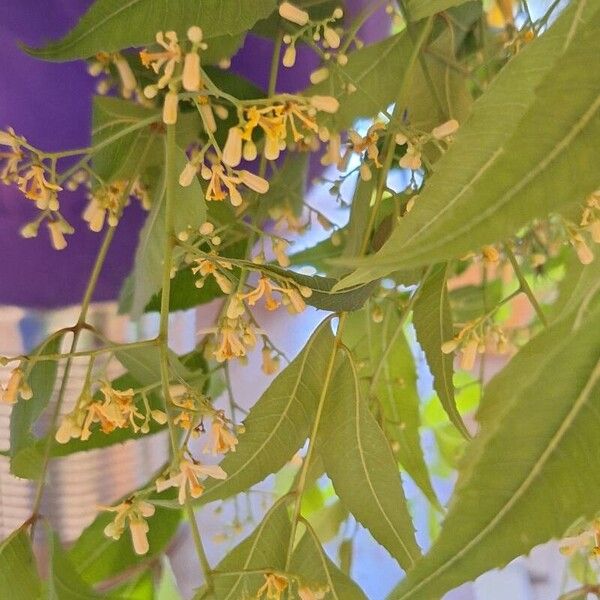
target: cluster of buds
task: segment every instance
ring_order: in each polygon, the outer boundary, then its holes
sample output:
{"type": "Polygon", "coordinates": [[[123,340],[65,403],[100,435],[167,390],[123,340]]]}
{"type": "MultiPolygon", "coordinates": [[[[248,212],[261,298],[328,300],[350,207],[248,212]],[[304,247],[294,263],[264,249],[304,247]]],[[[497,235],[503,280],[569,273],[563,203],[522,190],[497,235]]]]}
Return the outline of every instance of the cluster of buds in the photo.
{"type": "Polygon", "coordinates": [[[232,270],[232,264],[225,259],[218,258],[216,254],[211,254],[209,258],[194,259],[192,270],[194,274],[199,276],[195,283],[197,288],[202,288],[205,284],[207,277],[213,277],[219,287],[224,294],[228,295],[232,293],[234,288],[234,284],[227,272],[232,270]]]}
{"type": "Polygon", "coordinates": [[[156,482],[156,489],[159,493],[169,488],[173,487],[178,488],[178,500],[180,505],[184,505],[188,498],[199,498],[205,489],[201,482],[204,478],[209,477],[216,479],[226,479],[227,475],[223,469],[217,465],[205,465],[192,458],[190,460],[186,459],[181,459],[177,465],[169,470],[164,477],[160,477],[156,482]]]}
{"type": "Polygon", "coordinates": [[[202,178],[208,183],[205,195],[206,200],[213,201],[223,201],[228,198],[233,206],[239,207],[243,202],[242,194],[239,189],[242,185],[259,194],[266,194],[269,189],[269,181],[245,169],[237,170],[215,159],[209,160],[210,166],[205,163],[205,155],[201,153],[194,153],[179,176],[179,183],[184,187],[190,186],[199,171],[202,178]]]}
{"type": "MultiPolygon", "coordinates": [[[[298,30],[293,33],[284,34],[283,41],[286,46],[282,61],[284,67],[291,67],[295,65],[297,56],[296,45],[299,39],[305,37],[321,43],[325,50],[335,50],[339,48],[341,43],[340,34],[334,26],[334,22],[342,18],[344,14],[342,8],[336,8],[330,16],[322,20],[316,21],[311,20],[309,13],[291,3],[286,1],[279,6],[279,13],[282,18],[289,22],[299,26],[298,30]]],[[[347,64],[347,57],[340,53],[338,60],[340,64],[347,64]]]]}
{"type": "Polygon", "coordinates": [[[244,360],[249,350],[255,347],[258,333],[252,323],[239,316],[235,318],[225,317],[217,327],[208,331],[210,333],[214,333],[217,339],[216,347],[212,351],[213,355],[217,362],[222,363],[231,359],[237,359],[244,360]]]}
{"type": "Polygon", "coordinates": [[[567,233],[570,242],[575,249],[578,257],[582,264],[586,265],[592,262],[594,258],[594,254],[588,243],[587,237],[590,236],[593,242],[597,244],[600,243],[600,191],[596,191],[587,198],[586,202],[579,225],[567,224],[567,233]]]}
{"type": "Polygon", "coordinates": [[[203,417],[206,411],[207,404],[204,398],[197,395],[190,387],[180,384],[176,384],[169,387],[169,393],[170,403],[178,410],[173,419],[173,424],[188,433],[193,438],[197,438],[200,434],[205,432],[203,421],[203,417]]]}
{"type": "Polygon", "coordinates": [[[147,533],[149,529],[146,518],[153,516],[155,512],[154,505],[141,499],[132,497],[115,506],[109,507],[100,507],[102,510],[116,513],[115,518],[105,527],[104,532],[106,536],[116,540],[120,539],[126,527],[129,527],[132,541],[135,552],[139,555],[143,555],[147,553],[149,549],[149,545],[147,537],[147,533]]]}
{"type": "Polygon", "coordinates": [[[312,290],[305,286],[298,285],[293,282],[286,282],[281,285],[274,284],[269,277],[262,275],[259,279],[255,287],[246,293],[237,292],[231,296],[227,309],[227,317],[234,320],[244,314],[245,310],[244,301],[250,306],[255,306],[261,298],[264,300],[265,308],[269,311],[277,310],[281,305],[285,306],[290,314],[298,314],[304,311],[306,307],[305,298],[309,298],[312,294],[312,290]]]}
{"type": "Polygon", "coordinates": [[[161,425],[166,422],[166,414],[162,410],[150,408],[147,398],[142,394],[143,406],[143,413],[137,406],[135,400],[136,395],[133,389],[123,390],[114,390],[108,382],[103,382],[99,388],[104,399],[94,400],[87,385],[82,393],[73,411],[68,414],[62,419],[55,436],[57,442],[64,444],[74,439],[88,440],[92,433],[92,426],[98,422],[101,432],[108,434],[117,429],[131,428],[136,433],[140,432],[144,434],[149,432],[150,419],[161,425]]]}
{"type": "Polygon", "coordinates": [[[508,340],[504,331],[496,324],[489,322],[488,317],[482,317],[466,325],[454,338],[443,343],[441,349],[444,354],[449,354],[457,350],[461,352],[460,368],[469,371],[473,369],[477,355],[485,352],[488,345],[492,345],[498,353],[503,354],[507,352],[509,347],[508,340]]]}
{"type": "Polygon", "coordinates": [[[106,221],[111,228],[117,225],[123,208],[128,205],[131,197],[136,198],[145,210],[151,209],[150,196],[146,187],[137,179],[131,186],[127,180],[118,180],[103,186],[88,194],[89,203],[83,213],[83,219],[87,222],[90,229],[95,232],[101,231],[106,221]]]}
{"type": "Polygon", "coordinates": [[[397,145],[406,145],[406,151],[399,161],[399,167],[416,171],[422,167],[422,148],[427,142],[431,141],[451,143],[454,135],[459,127],[459,123],[455,119],[451,119],[432,129],[430,134],[418,136],[410,138],[402,133],[395,134],[395,141],[397,145]]]}
{"type": "Polygon", "coordinates": [[[135,95],[138,99],[143,98],[139,92],[138,83],[129,63],[125,57],[119,53],[113,53],[99,52],[88,65],[88,73],[95,77],[104,76],[98,83],[96,88],[98,93],[102,95],[106,94],[112,89],[113,73],[112,68],[114,67],[118,76],[120,93],[124,98],[129,99],[135,95]]]}
{"type": "Polygon", "coordinates": [[[175,31],[160,32],[156,33],[156,42],[161,49],[155,52],[145,49],[140,52],[140,60],[145,68],[152,68],[155,74],[160,76],[156,84],[149,85],[144,88],[144,96],[149,99],[155,98],[159,91],[168,88],[164,101],[163,110],[163,122],[168,125],[177,123],[179,98],[178,94],[181,88],[189,92],[199,92],[203,86],[200,56],[200,51],[206,49],[201,28],[197,26],[191,26],[187,32],[187,37],[191,45],[189,51],[184,53],[179,43],[178,37],[175,31]]]}
{"type": "Polygon", "coordinates": [[[58,193],[64,189],[57,183],[55,170],[46,166],[38,153],[26,143],[25,138],[16,135],[13,129],[9,128],[5,131],[0,131],[0,147],[5,147],[5,151],[0,152],[0,158],[3,162],[0,172],[0,181],[6,185],[16,184],[27,200],[32,200],[41,212],[38,217],[21,228],[20,233],[24,238],[32,238],[38,235],[40,225],[46,221],[52,245],[56,250],[61,250],[67,247],[66,235],[74,233],[74,229],[59,212],[59,207],[58,193]]]}
{"type": "Polygon", "coordinates": [[[562,539],[560,543],[559,549],[562,554],[566,556],[572,556],[577,552],[583,551],[587,555],[596,557],[600,556],[600,520],[596,519],[585,529],[579,533],[562,539]]]}
{"type": "Polygon", "coordinates": [[[204,448],[203,452],[214,456],[219,455],[223,455],[229,452],[235,452],[238,441],[237,437],[233,432],[233,427],[231,423],[225,416],[224,411],[217,411],[213,416],[210,431],[210,440],[204,448]]]}
{"type": "Polygon", "coordinates": [[[328,96],[313,96],[309,98],[298,97],[281,103],[270,104],[263,107],[251,106],[243,110],[240,123],[229,130],[226,142],[224,147],[222,160],[228,167],[236,167],[244,160],[251,161],[257,158],[258,150],[252,133],[258,129],[264,134],[265,140],[263,154],[269,160],[277,160],[282,152],[286,148],[289,134],[294,143],[319,135],[320,130],[316,120],[317,112],[335,113],[339,107],[339,103],[335,98],[328,96]]]}
{"type": "Polygon", "coordinates": [[[24,400],[28,400],[32,398],[33,394],[32,390],[25,378],[25,373],[23,365],[20,366],[12,370],[6,386],[6,388],[0,387],[0,402],[4,404],[12,405],[17,403],[19,397],[24,400]]]}

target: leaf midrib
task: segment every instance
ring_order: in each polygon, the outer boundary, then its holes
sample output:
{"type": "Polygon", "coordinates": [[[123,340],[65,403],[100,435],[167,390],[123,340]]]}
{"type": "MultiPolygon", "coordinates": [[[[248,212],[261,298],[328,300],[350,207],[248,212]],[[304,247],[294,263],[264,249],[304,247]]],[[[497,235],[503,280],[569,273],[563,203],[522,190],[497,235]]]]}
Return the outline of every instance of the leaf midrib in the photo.
{"type": "Polygon", "coordinates": [[[598,361],[595,368],[586,382],[585,386],[557,431],[552,437],[549,444],[517,490],[500,510],[496,512],[494,518],[469,542],[463,546],[460,550],[433,572],[397,599],[402,600],[411,596],[421,588],[453,565],[490,533],[495,527],[517,503],[530,487],[532,482],[540,474],[546,463],[581,410],[594,386],[600,379],[600,361],[598,361]]]}

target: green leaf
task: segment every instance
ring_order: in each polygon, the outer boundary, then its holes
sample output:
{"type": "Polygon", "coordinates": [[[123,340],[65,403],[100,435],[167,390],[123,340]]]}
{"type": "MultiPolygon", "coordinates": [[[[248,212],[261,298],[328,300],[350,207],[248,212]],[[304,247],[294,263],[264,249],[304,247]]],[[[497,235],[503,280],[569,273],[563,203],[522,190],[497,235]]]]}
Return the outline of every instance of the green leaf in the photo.
{"type": "Polygon", "coordinates": [[[147,167],[160,164],[163,158],[163,137],[153,125],[161,116],[157,110],[144,107],[123,99],[105,96],[95,96],[93,100],[92,127],[92,143],[94,147],[103,146],[93,154],[92,165],[95,172],[105,183],[121,179],[127,180],[143,172],[147,167]]]}
{"type": "Polygon", "coordinates": [[[332,130],[340,131],[352,126],[357,118],[376,115],[385,107],[396,100],[412,53],[412,43],[405,31],[377,43],[351,53],[347,64],[343,69],[343,78],[332,75],[324,82],[307,88],[306,95],[332,95],[340,101],[339,111],[327,121],[332,130]],[[349,95],[344,89],[349,81],[358,89],[349,95]],[[382,77],[381,73],[394,73],[394,77],[382,77]]]}
{"type": "Polygon", "coordinates": [[[575,2],[568,7],[549,31],[526,47],[502,70],[488,90],[474,104],[471,116],[461,128],[448,152],[436,164],[436,171],[428,180],[416,206],[395,229],[389,240],[375,257],[352,261],[361,268],[340,282],[340,288],[367,282],[400,269],[444,261],[506,238],[533,219],[579,202],[600,185],[599,175],[594,167],[600,126],[600,62],[595,59],[600,53],[600,11],[595,3],[575,2]]]}
{"type": "Polygon", "coordinates": [[[280,280],[290,280],[300,286],[308,287],[313,292],[309,297],[304,299],[307,304],[319,309],[335,312],[341,312],[352,311],[360,309],[371,295],[375,286],[371,283],[336,292],[332,291],[339,280],[329,277],[324,277],[316,275],[310,276],[299,273],[273,265],[257,265],[248,261],[238,261],[239,264],[244,264],[265,274],[280,280]]]}
{"type": "MultiPolygon", "coordinates": [[[[24,458],[36,441],[33,432],[33,427],[40,416],[47,407],[55,386],[58,369],[58,361],[41,360],[35,362],[27,375],[27,379],[33,394],[32,398],[28,400],[21,399],[12,409],[10,423],[10,438],[11,472],[18,476],[36,480],[41,474],[41,464],[28,463],[24,458]]],[[[57,335],[42,343],[37,349],[32,352],[33,357],[59,353],[64,335],[57,335]]]]}
{"type": "MultiPolygon", "coordinates": [[[[98,594],[85,582],[81,578],[72,562],[62,548],[59,540],[56,534],[49,532],[49,547],[50,563],[48,583],[48,600],[99,600],[108,596],[98,594]]],[[[116,600],[115,596],[111,596],[112,599],[116,600]]]]}
{"type": "Polygon", "coordinates": [[[590,265],[583,265],[579,260],[574,252],[571,253],[566,265],[566,274],[559,286],[559,297],[552,307],[552,316],[554,320],[559,320],[579,309],[581,307],[587,307],[600,293],[600,261],[597,257],[590,265]]]}
{"type": "MultiPolygon", "coordinates": [[[[337,536],[342,525],[348,517],[348,511],[338,500],[321,508],[311,513],[306,510],[303,502],[302,512],[322,543],[327,543],[337,536]]],[[[314,485],[310,489],[318,489],[318,486],[314,485]]]]}
{"type": "MultiPolygon", "coordinates": [[[[163,259],[166,240],[164,207],[165,203],[165,181],[163,177],[153,200],[152,209],[140,234],[140,238],[136,252],[134,271],[132,275],[132,283],[121,297],[121,310],[127,309],[133,318],[139,317],[150,299],[161,288],[163,259]]],[[[176,191],[173,230],[171,234],[176,234],[189,228],[196,229],[206,220],[206,207],[202,190],[198,179],[194,178],[190,186],[183,187],[176,183],[176,191]]],[[[176,153],[175,171],[180,174],[187,162],[187,158],[183,150],[176,153]]]]}
{"type": "Polygon", "coordinates": [[[162,554],[176,532],[181,518],[180,511],[162,507],[157,505],[155,514],[148,519],[149,531],[148,530],[149,553],[141,557],[134,552],[130,536],[127,530],[119,540],[114,540],[104,535],[104,528],[114,517],[114,513],[100,513],[92,523],[83,532],[68,553],[69,559],[75,566],[80,577],[89,584],[95,584],[123,573],[134,567],[139,567],[145,565],[162,554]]]}
{"type": "MultiPolygon", "coordinates": [[[[326,121],[331,130],[340,131],[351,127],[359,117],[374,117],[390,104],[397,101],[406,79],[404,106],[409,121],[413,121],[411,114],[415,115],[415,125],[427,123],[433,118],[432,125],[437,125],[453,116],[464,118],[470,103],[464,76],[430,54],[423,54],[423,62],[412,60],[414,45],[411,37],[406,30],[381,41],[350,53],[347,65],[342,68],[332,64],[330,77],[322,83],[308,87],[306,95],[330,95],[336,97],[340,103],[338,111],[326,121]],[[441,102],[432,104],[430,82],[434,86],[441,102]],[[348,82],[357,87],[355,92],[347,93],[348,82]],[[423,70],[423,63],[427,69],[427,76],[423,70]],[[381,76],[391,72],[394,76],[381,76]],[[430,115],[432,109],[434,117],[430,115]]],[[[431,41],[431,47],[445,59],[453,60],[454,48],[448,44],[462,34],[452,25],[452,35],[447,27],[435,29],[436,38],[431,41]]],[[[428,25],[420,24],[415,27],[414,38],[418,39],[421,27],[428,25]]]]}
{"type": "Polygon", "coordinates": [[[221,465],[229,477],[223,481],[211,480],[200,499],[201,504],[224,499],[247,489],[271,474],[279,471],[303,444],[308,436],[310,427],[315,417],[329,358],[333,347],[334,341],[328,319],[313,334],[300,354],[276,377],[251,410],[244,422],[245,432],[240,436],[236,452],[227,454],[221,465]]]}
{"type": "Polygon", "coordinates": [[[239,571],[263,569],[276,570],[284,570],[285,566],[289,540],[291,533],[291,526],[287,505],[290,497],[285,497],[277,502],[265,516],[263,520],[250,536],[233,549],[216,567],[214,579],[214,591],[216,600],[237,600],[241,598],[252,597],[264,582],[264,576],[260,574],[248,575],[240,574],[239,571]],[[231,575],[224,575],[229,571],[239,572],[231,575]]]}
{"type": "Polygon", "coordinates": [[[176,30],[181,40],[185,40],[186,29],[193,25],[202,27],[206,39],[224,35],[234,35],[248,30],[260,19],[267,17],[277,7],[274,0],[198,0],[96,0],[73,29],[63,38],[42,48],[26,48],[31,55],[42,59],[61,61],[89,57],[101,51],[111,52],[134,46],[139,46],[153,43],[155,35],[158,31],[176,30]]]}
{"type": "Polygon", "coordinates": [[[405,337],[403,322],[398,316],[394,308],[390,306],[381,323],[374,323],[369,310],[365,310],[349,315],[346,321],[344,340],[355,356],[360,367],[357,368],[359,377],[366,380],[365,387],[377,403],[379,421],[387,438],[394,447],[394,453],[402,466],[436,508],[441,508],[431,484],[420,441],[420,403],[416,385],[417,377],[413,355],[405,337]]]}
{"type": "Polygon", "coordinates": [[[151,571],[147,571],[129,582],[113,590],[112,594],[117,595],[127,600],[153,600],[155,587],[153,574],[151,571]]]}
{"type": "Polygon", "coordinates": [[[274,171],[270,179],[269,191],[260,197],[259,212],[259,220],[267,218],[270,211],[279,207],[286,207],[292,210],[295,215],[299,216],[304,208],[304,203],[309,162],[309,153],[288,153],[282,166],[274,171]]]}
{"type": "Polygon", "coordinates": [[[410,19],[416,21],[436,14],[454,6],[458,6],[465,3],[467,0],[407,0],[406,5],[407,12],[410,19]]]}
{"type": "Polygon", "coordinates": [[[591,519],[598,511],[600,504],[595,494],[590,492],[600,486],[600,475],[589,463],[590,457],[600,453],[600,442],[597,434],[600,405],[600,307],[584,320],[575,319],[575,326],[565,327],[564,321],[554,324],[522,349],[499,376],[491,381],[484,394],[489,405],[504,407],[482,420],[481,432],[468,449],[467,459],[461,471],[451,508],[440,535],[428,554],[407,577],[392,596],[396,599],[432,599],[494,567],[500,567],[542,542],[561,536],[579,518],[591,519]]]}
{"type": "Polygon", "coordinates": [[[290,571],[301,578],[302,584],[313,590],[327,589],[327,598],[333,600],[367,600],[365,595],[356,583],[343,573],[326,555],[315,533],[309,525],[304,534],[294,550],[290,565],[290,571]]]}
{"type": "Polygon", "coordinates": [[[456,406],[454,391],[453,376],[454,372],[452,355],[442,353],[441,348],[443,343],[453,338],[454,334],[447,287],[448,267],[444,263],[435,267],[422,283],[414,308],[413,321],[418,341],[426,356],[428,365],[433,376],[433,385],[442,405],[450,420],[467,439],[470,437],[456,406]]]}
{"type": "Polygon", "coordinates": [[[41,583],[27,530],[28,526],[24,525],[0,543],[0,585],[2,590],[10,590],[10,599],[15,600],[34,600],[40,597],[41,583]]]}
{"type": "Polygon", "coordinates": [[[409,569],[420,555],[396,463],[384,434],[359,393],[359,385],[354,365],[346,356],[335,373],[326,399],[315,447],[323,461],[325,468],[341,501],[362,525],[366,527],[377,541],[385,547],[404,569],[409,569]]]}
{"type": "Polygon", "coordinates": [[[182,597],[179,591],[175,575],[171,566],[170,560],[166,557],[164,557],[162,563],[162,574],[156,595],[156,600],[182,600],[182,597]]]}
{"type": "MultiPolygon", "coordinates": [[[[176,276],[171,280],[169,308],[171,312],[184,310],[208,303],[217,298],[224,297],[224,294],[214,279],[210,277],[206,279],[202,288],[196,288],[195,283],[197,278],[192,272],[190,267],[177,272],[176,276]]],[[[247,241],[243,240],[229,246],[220,254],[224,259],[231,258],[242,259],[247,246],[247,241]]],[[[162,292],[155,294],[145,308],[145,312],[160,311],[162,292]]]]}

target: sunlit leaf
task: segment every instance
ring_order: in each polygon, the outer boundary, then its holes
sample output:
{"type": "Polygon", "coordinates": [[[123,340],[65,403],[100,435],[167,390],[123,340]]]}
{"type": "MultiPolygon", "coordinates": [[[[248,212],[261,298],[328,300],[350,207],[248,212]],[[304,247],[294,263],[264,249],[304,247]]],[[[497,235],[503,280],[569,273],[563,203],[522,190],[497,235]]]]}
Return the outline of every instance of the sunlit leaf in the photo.
{"type": "Polygon", "coordinates": [[[250,536],[233,549],[216,567],[214,579],[214,593],[217,600],[233,600],[254,595],[264,582],[264,576],[260,574],[245,575],[238,572],[255,569],[284,570],[291,531],[291,526],[287,504],[290,498],[285,498],[277,502],[250,536]],[[227,571],[235,571],[235,574],[227,575],[227,571]]]}
{"type": "Polygon", "coordinates": [[[359,385],[353,364],[346,356],[332,379],[331,389],[336,391],[327,396],[316,444],[328,475],[341,502],[398,561],[403,568],[409,569],[420,555],[396,463],[384,434],[359,392],[359,385]]]}
{"type": "Polygon", "coordinates": [[[210,480],[199,502],[205,503],[228,497],[245,490],[281,469],[302,446],[309,434],[310,427],[315,416],[328,363],[334,342],[328,320],[310,338],[302,352],[276,377],[251,410],[244,422],[245,432],[240,436],[236,452],[228,454],[221,464],[228,476],[224,481],[210,480]]]}
{"type": "Polygon", "coordinates": [[[455,403],[453,377],[454,372],[452,355],[442,353],[442,344],[453,338],[454,334],[447,287],[447,265],[443,264],[435,267],[422,283],[414,308],[413,321],[419,343],[425,353],[429,367],[433,376],[434,388],[451,422],[467,437],[469,436],[455,403]]]}
{"type": "Polygon", "coordinates": [[[333,600],[366,600],[366,596],[359,587],[332,562],[327,556],[312,528],[308,527],[294,550],[290,565],[290,571],[301,578],[302,585],[316,591],[327,589],[327,596],[333,600]]]}
{"type": "Polygon", "coordinates": [[[471,116],[460,130],[450,149],[436,165],[436,171],[427,183],[415,207],[396,228],[389,240],[375,257],[353,262],[361,267],[337,287],[354,286],[403,268],[429,264],[461,256],[486,244],[501,241],[531,220],[580,202],[600,184],[600,179],[594,165],[600,126],[600,62],[595,59],[600,52],[600,11],[595,3],[575,2],[569,6],[549,31],[523,49],[501,72],[489,88],[474,105],[471,116]]]}
{"type": "Polygon", "coordinates": [[[439,537],[430,550],[391,597],[395,599],[432,599],[494,567],[501,567],[517,556],[526,553],[537,544],[562,535],[579,518],[591,519],[600,508],[596,495],[590,492],[600,485],[598,471],[589,465],[589,457],[597,455],[600,449],[597,432],[600,396],[600,308],[583,321],[556,323],[523,348],[500,375],[490,383],[484,395],[491,406],[504,406],[482,420],[481,432],[469,448],[449,513],[439,537]],[[507,396],[508,382],[513,384],[507,396]]]}

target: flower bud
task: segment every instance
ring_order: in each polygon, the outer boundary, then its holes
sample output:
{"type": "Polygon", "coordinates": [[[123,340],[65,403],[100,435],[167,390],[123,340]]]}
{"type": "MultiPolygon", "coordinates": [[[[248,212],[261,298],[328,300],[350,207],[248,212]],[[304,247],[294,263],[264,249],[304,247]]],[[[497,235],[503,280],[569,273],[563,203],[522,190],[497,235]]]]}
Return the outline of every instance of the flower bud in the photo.
{"type": "Polygon", "coordinates": [[[300,26],[303,26],[307,24],[309,20],[309,14],[305,11],[301,9],[286,1],[282,3],[279,7],[279,13],[281,17],[300,26]]]}

